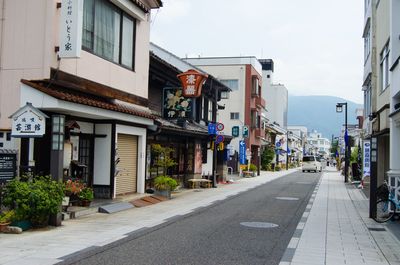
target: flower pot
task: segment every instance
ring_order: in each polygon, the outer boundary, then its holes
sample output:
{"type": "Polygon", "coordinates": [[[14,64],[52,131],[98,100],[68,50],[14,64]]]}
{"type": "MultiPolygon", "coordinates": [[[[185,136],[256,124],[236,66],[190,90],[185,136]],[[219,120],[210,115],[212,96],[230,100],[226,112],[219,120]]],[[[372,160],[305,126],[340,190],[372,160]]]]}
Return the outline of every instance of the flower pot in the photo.
{"type": "Polygon", "coordinates": [[[157,195],[165,197],[169,199],[171,199],[171,191],[169,190],[157,190],[156,188],[155,193],[155,195],[157,195]]]}
{"type": "Polygon", "coordinates": [[[85,207],[89,207],[91,203],[91,201],[87,200],[81,200],[80,203],[81,206],[85,207]]]}
{"type": "Polygon", "coordinates": [[[3,232],[10,224],[10,222],[6,222],[8,223],[0,223],[0,232],[3,232]]]}

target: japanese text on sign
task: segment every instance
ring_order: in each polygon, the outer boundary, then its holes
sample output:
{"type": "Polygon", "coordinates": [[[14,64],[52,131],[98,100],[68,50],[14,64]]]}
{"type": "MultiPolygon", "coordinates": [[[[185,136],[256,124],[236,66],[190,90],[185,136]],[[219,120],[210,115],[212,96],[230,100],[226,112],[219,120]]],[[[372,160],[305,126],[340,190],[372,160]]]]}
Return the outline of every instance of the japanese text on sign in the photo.
{"type": "Polygon", "coordinates": [[[60,34],[60,43],[59,56],[62,58],[73,58],[80,57],[82,34],[83,8],[83,0],[62,0],[61,9],[60,34]]]}

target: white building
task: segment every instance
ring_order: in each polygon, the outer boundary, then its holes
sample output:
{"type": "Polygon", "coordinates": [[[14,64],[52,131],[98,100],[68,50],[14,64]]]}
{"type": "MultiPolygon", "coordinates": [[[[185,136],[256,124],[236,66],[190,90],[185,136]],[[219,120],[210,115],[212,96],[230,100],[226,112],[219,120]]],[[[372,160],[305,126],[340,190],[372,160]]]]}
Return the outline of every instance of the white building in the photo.
{"type": "Polygon", "coordinates": [[[314,130],[308,134],[306,146],[306,153],[309,154],[319,155],[324,157],[327,158],[330,156],[330,152],[331,142],[329,139],[323,137],[322,134],[314,130]]]}
{"type": "Polygon", "coordinates": [[[267,108],[266,116],[270,123],[277,123],[281,127],[286,129],[287,127],[288,98],[288,91],[284,84],[277,84],[273,82],[274,68],[274,63],[272,59],[260,59],[259,61],[262,66],[262,82],[263,86],[262,91],[262,96],[266,101],[266,110],[267,108]]]}
{"type": "Polygon", "coordinates": [[[399,64],[400,56],[400,39],[399,41],[400,33],[400,1],[396,0],[390,0],[390,34],[391,36],[389,45],[390,53],[389,59],[390,79],[391,80],[390,109],[391,114],[389,115],[391,119],[390,130],[390,170],[388,174],[390,178],[390,184],[396,187],[400,186],[400,114],[400,68],[399,64]]]}
{"type": "Polygon", "coordinates": [[[365,0],[363,37],[364,39],[364,80],[363,82],[365,119],[364,126],[365,132],[364,139],[369,140],[373,138],[377,140],[377,185],[379,186],[387,177],[387,173],[389,170],[389,161],[391,160],[390,149],[390,141],[391,129],[389,116],[394,107],[391,103],[392,88],[392,78],[391,72],[395,68],[392,54],[397,52],[395,47],[392,51],[389,43],[393,39],[398,40],[398,34],[391,36],[391,22],[398,23],[398,13],[392,10],[392,6],[394,7],[399,4],[394,1],[365,0]],[[392,19],[391,12],[394,12],[392,19]]]}

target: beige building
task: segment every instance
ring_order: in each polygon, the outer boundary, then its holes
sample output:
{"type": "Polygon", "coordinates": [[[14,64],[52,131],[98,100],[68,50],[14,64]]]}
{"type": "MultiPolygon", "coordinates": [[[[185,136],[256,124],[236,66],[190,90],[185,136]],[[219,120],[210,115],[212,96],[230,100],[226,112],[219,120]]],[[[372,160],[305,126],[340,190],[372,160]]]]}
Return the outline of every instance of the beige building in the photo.
{"type": "Polygon", "coordinates": [[[0,0],[0,137],[0,149],[18,149],[18,164],[34,166],[34,171],[39,174],[51,173],[53,177],[62,178],[76,177],[82,179],[95,189],[95,196],[108,198],[127,193],[144,192],[146,134],[147,128],[153,126],[153,118],[148,108],[149,39],[150,23],[150,10],[162,6],[161,0],[76,0],[72,1],[44,0],[0,0]],[[29,145],[27,140],[10,137],[12,126],[9,116],[25,104],[28,102],[48,115],[46,130],[46,134],[29,145]],[[71,42],[73,49],[82,50],[72,57],[63,57],[61,52],[70,51],[71,42]],[[55,121],[61,122],[59,133],[54,130],[55,121]],[[75,29],[78,35],[70,35],[75,29]]]}
{"type": "Polygon", "coordinates": [[[364,124],[365,134],[365,139],[377,138],[377,171],[378,185],[380,185],[386,177],[386,173],[389,169],[390,153],[389,143],[390,129],[389,115],[390,113],[390,94],[391,86],[389,60],[390,51],[389,47],[390,33],[390,1],[365,0],[365,4],[364,41],[365,60],[364,69],[364,82],[363,86],[364,94],[364,99],[365,120],[364,124]]]}

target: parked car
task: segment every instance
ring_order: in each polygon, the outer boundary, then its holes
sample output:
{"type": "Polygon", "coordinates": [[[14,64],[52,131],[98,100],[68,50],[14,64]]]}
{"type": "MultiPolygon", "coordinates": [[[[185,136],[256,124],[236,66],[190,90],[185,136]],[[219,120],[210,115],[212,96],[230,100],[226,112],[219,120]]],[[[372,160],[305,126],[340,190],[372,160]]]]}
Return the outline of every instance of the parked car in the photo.
{"type": "Polygon", "coordinates": [[[309,171],[309,172],[312,171],[318,172],[317,171],[321,172],[322,170],[322,166],[320,160],[319,162],[319,158],[313,155],[306,155],[308,156],[303,156],[302,171],[302,172],[309,171]]]}

